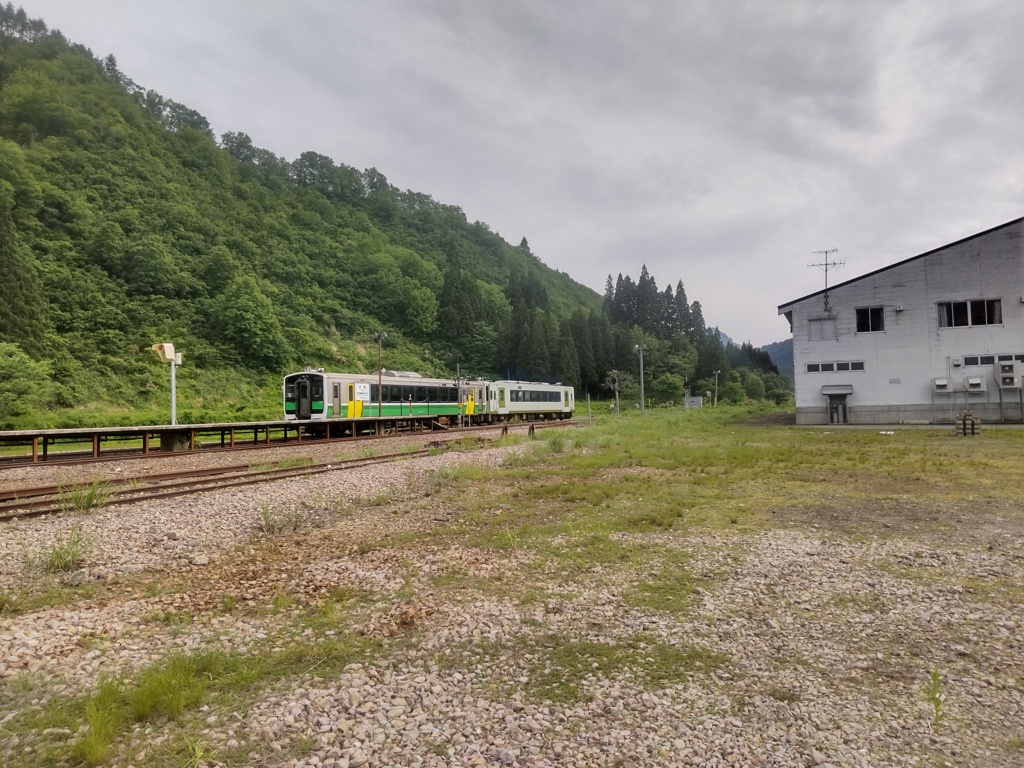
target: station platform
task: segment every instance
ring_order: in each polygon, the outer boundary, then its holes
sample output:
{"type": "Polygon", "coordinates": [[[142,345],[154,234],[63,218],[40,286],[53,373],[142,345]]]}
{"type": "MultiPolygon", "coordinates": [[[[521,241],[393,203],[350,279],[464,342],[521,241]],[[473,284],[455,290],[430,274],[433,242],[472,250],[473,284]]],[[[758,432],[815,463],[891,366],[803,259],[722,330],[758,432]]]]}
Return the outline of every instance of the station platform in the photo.
{"type": "Polygon", "coordinates": [[[86,458],[99,459],[105,453],[129,454],[180,453],[215,447],[225,449],[246,446],[269,445],[316,439],[340,439],[387,435],[396,432],[410,432],[446,430],[453,426],[437,416],[418,416],[403,417],[372,417],[318,421],[296,421],[290,420],[232,423],[160,425],[0,431],[0,465],[16,463],[40,463],[59,457],[65,459],[71,454],[86,458]]]}

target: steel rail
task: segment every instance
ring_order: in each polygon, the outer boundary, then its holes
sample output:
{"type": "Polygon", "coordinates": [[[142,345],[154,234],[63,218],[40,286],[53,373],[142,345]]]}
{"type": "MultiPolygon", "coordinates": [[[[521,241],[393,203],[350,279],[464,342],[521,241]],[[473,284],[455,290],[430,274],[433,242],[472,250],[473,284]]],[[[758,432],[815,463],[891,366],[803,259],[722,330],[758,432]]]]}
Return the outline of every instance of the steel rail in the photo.
{"type": "MultiPolygon", "coordinates": [[[[255,470],[248,466],[190,471],[185,471],[166,474],[167,482],[151,487],[130,487],[131,482],[151,483],[156,476],[117,479],[120,488],[113,493],[116,498],[97,508],[161,499],[178,497],[195,493],[249,485],[385,463],[426,455],[435,449],[424,449],[370,457],[364,457],[293,467],[277,467],[264,470],[255,470]]],[[[32,501],[0,504],[0,522],[68,511],[52,497],[32,501]]],[[[93,484],[80,484],[59,489],[58,493],[65,492],[70,488],[89,489],[93,484]]],[[[8,492],[13,494],[47,490],[41,487],[33,489],[19,489],[8,492]]]]}

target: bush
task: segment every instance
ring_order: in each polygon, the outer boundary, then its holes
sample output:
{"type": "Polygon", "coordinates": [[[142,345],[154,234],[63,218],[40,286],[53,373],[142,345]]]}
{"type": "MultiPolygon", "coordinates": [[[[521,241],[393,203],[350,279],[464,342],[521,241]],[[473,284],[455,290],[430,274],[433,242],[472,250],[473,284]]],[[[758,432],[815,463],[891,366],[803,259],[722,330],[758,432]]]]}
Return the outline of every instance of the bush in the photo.
{"type": "Polygon", "coordinates": [[[14,417],[23,415],[35,410],[48,408],[52,405],[56,395],[57,387],[50,379],[51,369],[46,361],[35,361],[24,352],[19,345],[10,343],[0,343],[0,422],[5,422],[14,417]]]}

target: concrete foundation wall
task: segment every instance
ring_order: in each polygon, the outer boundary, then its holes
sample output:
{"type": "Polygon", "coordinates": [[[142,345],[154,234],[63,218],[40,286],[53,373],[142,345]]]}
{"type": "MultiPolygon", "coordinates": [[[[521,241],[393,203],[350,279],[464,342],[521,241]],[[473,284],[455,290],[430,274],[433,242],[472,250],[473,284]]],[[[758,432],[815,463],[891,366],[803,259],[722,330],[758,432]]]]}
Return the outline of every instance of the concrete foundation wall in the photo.
{"type": "MultiPolygon", "coordinates": [[[[1007,400],[1001,409],[998,403],[972,403],[966,409],[962,402],[958,403],[951,415],[948,403],[934,406],[930,404],[893,406],[875,405],[848,406],[848,423],[853,425],[939,424],[952,424],[956,415],[966,410],[984,423],[1021,423],[1023,419],[1020,402],[1007,400]]],[[[829,423],[827,409],[823,407],[797,407],[796,418],[798,425],[823,425],[829,423]]]]}

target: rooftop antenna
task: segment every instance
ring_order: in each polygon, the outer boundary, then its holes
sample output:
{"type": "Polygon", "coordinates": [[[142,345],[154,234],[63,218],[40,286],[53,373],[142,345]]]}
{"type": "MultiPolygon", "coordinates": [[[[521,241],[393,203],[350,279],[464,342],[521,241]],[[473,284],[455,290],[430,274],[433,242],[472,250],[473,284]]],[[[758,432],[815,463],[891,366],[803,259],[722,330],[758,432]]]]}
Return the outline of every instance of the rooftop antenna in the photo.
{"type": "Polygon", "coordinates": [[[824,261],[817,263],[813,263],[807,266],[822,268],[825,273],[824,310],[826,314],[831,312],[829,301],[828,278],[828,273],[830,268],[837,269],[844,265],[844,261],[830,260],[829,255],[838,252],[837,248],[822,250],[812,252],[812,254],[821,255],[824,261]]]}

